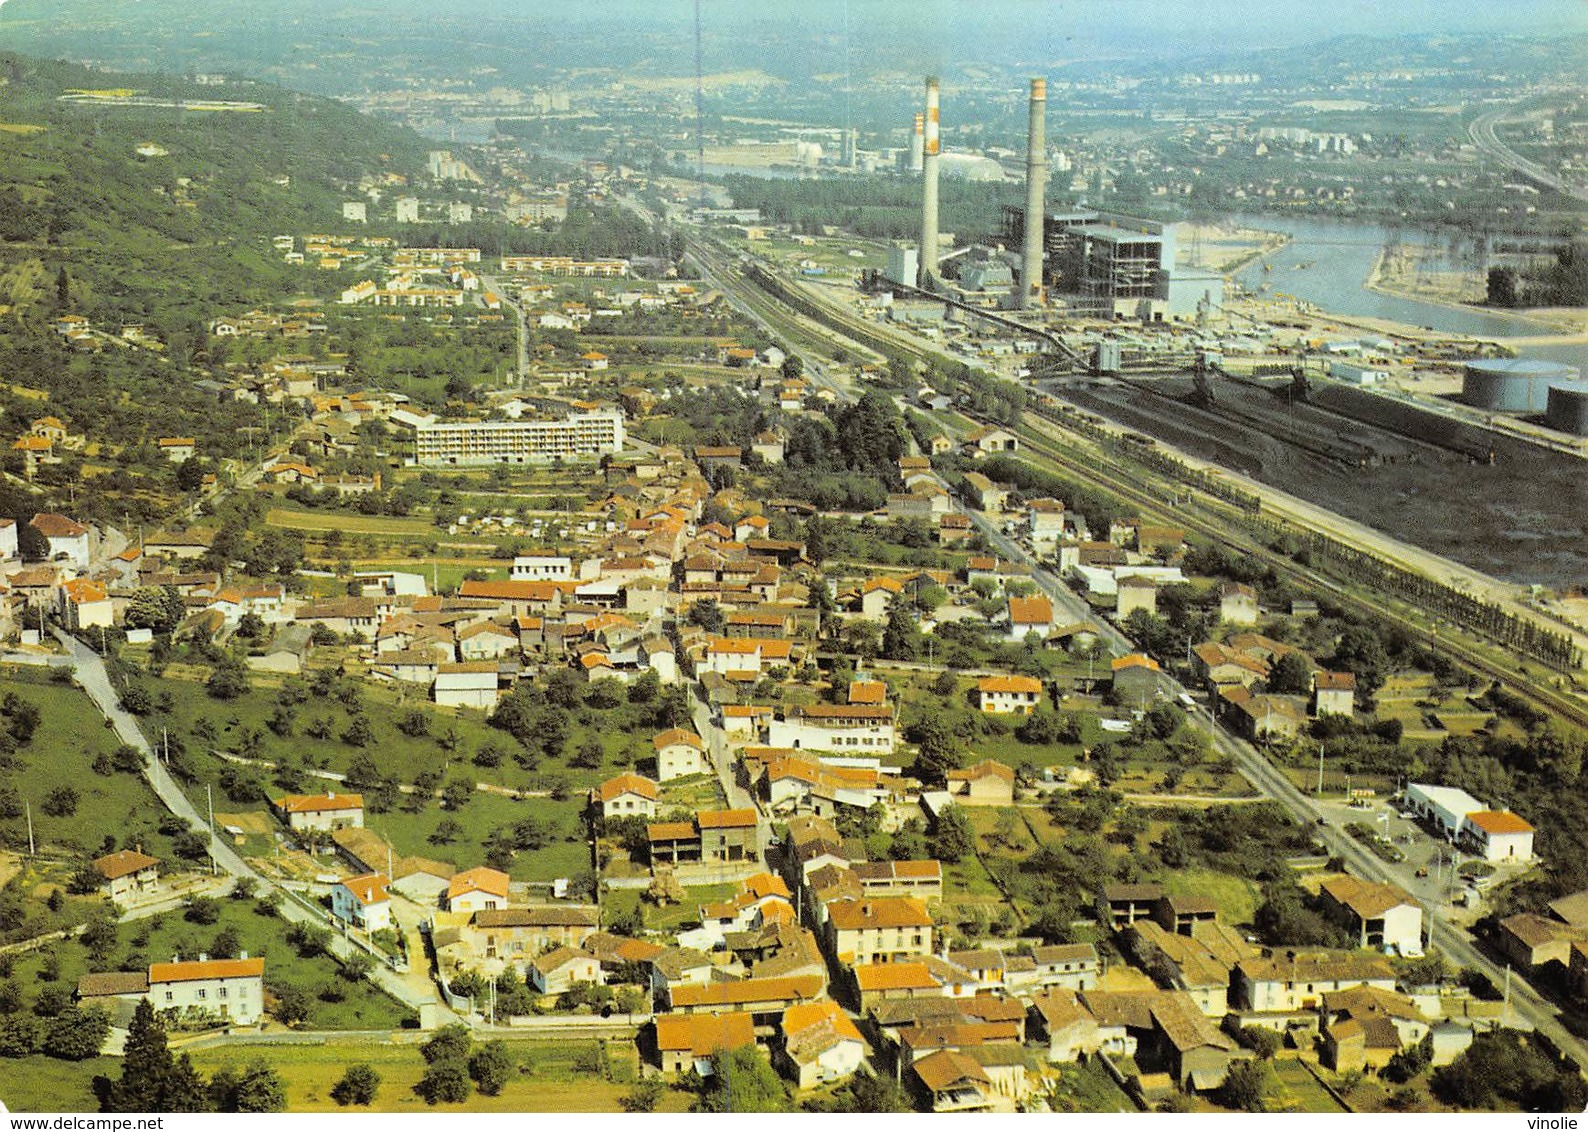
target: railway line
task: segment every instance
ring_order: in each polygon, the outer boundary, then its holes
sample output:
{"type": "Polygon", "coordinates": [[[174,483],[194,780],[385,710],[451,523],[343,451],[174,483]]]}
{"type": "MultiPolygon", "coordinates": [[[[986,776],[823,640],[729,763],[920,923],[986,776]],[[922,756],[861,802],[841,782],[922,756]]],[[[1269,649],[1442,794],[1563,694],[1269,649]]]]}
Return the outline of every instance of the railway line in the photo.
{"type": "MultiPolygon", "coordinates": [[[[1168,484],[1169,503],[1162,497],[1166,487],[1138,473],[1123,472],[1101,457],[1086,463],[1055,445],[1051,436],[1033,441],[1032,433],[1063,432],[1062,427],[1038,416],[1039,426],[1028,423],[1019,426],[1029,442],[1049,460],[1154,515],[1194,529],[1228,546],[1273,564],[1277,572],[1335,596],[1343,604],[1393,621],[1421,640],[1434,644],[1475,669],[1505,681],[1539,703],[1578,723],[1588,722],[1588,711],[1531,680],[1522,680],[1463,642],[1444,637],[1380,604],[1370,602],[1329,579],[1303,572],[1287,559],[1277,555],[1237,525],[1247,515],[1237,504],[1201,494],[1190,508],[1177,509],[1173,501],[1186,487],[1168,484]]],[[[1209,716],[1205,718],[1218,749],[1231,757],[1245,777],[1304,824],[1318,828],[1333,851],[1352,864],[1359,875],[1378,880],[1394,880],[1386,865],[1340,830],[1315,826],[1322,814],[1318,807],[1257,749],[1223,732],[1209,716]]],[[[1588,1063],[1588,1047],[1562,1020],[1555,1006],[1522,980],[1514,981],[1511,1007],[1525,1022],[1544,1034],[1579,1066],[1588,1063]]],[[[1429,940],[1457,964],[1477,968],[1496,982],[1507,979],[1500,966],[1466,934],[1435,914],[1430,919],[1429,940]]],[[[1056,577],[976,511],[969,516],[999,554],[1031,564],[1036,583],[1064,605],[1080,601],[1056,577]]],[[[766,328],[796,320],[804,312],[760,304],[772,317],[766,328]]],[[[843,336],[848,317],[831,312],[809,315],[843,336]]],[[[1122,650],[1133,646],[1112,625],[1101,626],[1106,641],[1122,650]]],[[[905,342],[896,347],[919,359],[929,353],[905,342]]],[[[875,341],[873,328],[855,325],[868,341],[875,341]]],[[[1070,433],[1064,443],[1073,448],[1079,438],[1070,433]]],[[[831,354],[831,342],[824,344],[824,357],[831,354]]]]}

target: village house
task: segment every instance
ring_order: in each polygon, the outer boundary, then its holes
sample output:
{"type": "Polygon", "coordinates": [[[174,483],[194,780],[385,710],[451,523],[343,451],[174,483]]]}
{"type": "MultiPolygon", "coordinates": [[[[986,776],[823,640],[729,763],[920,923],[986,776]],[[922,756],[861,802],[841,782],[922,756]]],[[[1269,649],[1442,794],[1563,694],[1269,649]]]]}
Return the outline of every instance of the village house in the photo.
{"type": "Polygon", "coordinates": [[[135,849],[121,851],[97,858],[92,863],[92,867],[104,881],[103,892],[113,901],[117,903],[154,892],[158,886],[158,860],[135,849]]]}
{"type": "Polygon", "coordinates": [[[217,1023],[246,1025],[258,1021],[264,1012],[263,991],[264,959],[250,958],[245,953],[238,959],[210,959],[202,956],[197,960],[150,964],[148,971],[148,998],[156,1012],[175,1018],[184,1026],[207,1020],[217,1023]]]}
{"type": "Polygon", "coordinates": [[[1393,884],[1371,882],[1345,875],[1325,880],[1320,887],[1320,897],[1324,910],[1358,940],[1358,946],[1386,950],[1392,948],[1401,955],[1416,955],[1422,953],[1422,909],[1405,890],[1393,884]]]}
{"type": "Polygon", "coordinates": [[[599,960],[587,952],[564,946],[555,948],[535,957],[528,965],[526,981],[538,994],[560,994],[573,989],[576,984],[601,985],[605,981],[599,960]]]}
{"type": "Polygon", "coordinates": [[[1041,705],[1042,691],[1042,682],[1034,677],[1012,675],[983,677],[978,680],[976,691],[978,709],[986,713],[1007,714],[1014,713],[1030,715],[1041,705]]]}
{"type": "Polygon", "coordinates": [[[328,792],[324,794],[307,796],[289,795],[276,800],[272,804],[279,818],[293,831],[319,831],[328,832],[348,828],[361,828],[364,823],[364,807],[362,794],[339,794],[328,792]]]}
{"type": "Polygon", "coordinates": [[[53,561],[62,560],[80,569],[88,569],[90,562],[90,532],[88,528],[65,516],[54,513],[36,513],[28,524],[47,540],[48,548],[48,558],[53,561]]]}
{"type": "Polygon", "coordinates": [[[802,1090],[847,1078],[860,1068],[866,1053],[865,1041],[853,1022],[838,1004],[828,1000],[792,1005],[784,1013],[781,1023],[782,1040],[774,1047],[773,1064],[802,1090]]]}
{"type": "Polygon", "coordinates": [[[1016,775],[1013,769],[995,760],[987,759],[967,768],[947,771],[947,790],[956,803],[972,806],[988,805],[1005,806],[1013,804],[1016,775]]]}
{"type": "Polygon", "coordinates": [[[1353,673],[1319,670],[1313,673],[1313,698],[1312,713],[1318,717],[1337,715],[1349,718],[1354,715],[1355,705],[1356,678],[1353,673]]]}
{"type": "Polygon", "coordinates": [[[827,906],[829,950],[844,965],[902,961],[914,956],[925,956],[933,953],[933,923],[924,902],[912,897],[879,897],[837,901],[827,906]]]}
{"type": "Polygon", "coordinates": [[[505,873],[483,866],[467,870],[452,877],[445,894],[445,907],[448,912],[474,913],[506,909],[509,896],[509,876],[505,873]]]}
{"type": "Polygon", "coordinates": [[[1006,639],[1022,644],[1032,632],[1045,642],[1054,624],[1053,605],[1046,596],[1037,595],[1028,597],[1012,597],[1008,599],[1006,616],[1008,621],[1006,639]]]}
{"type": "Polygon", "coordinates": [[[381,874],[371,873],[344,879],[331,890],[331,909],[334,916],[348,925],[371,932],[384,930],[392,927],[391,906],[388,891],[389,879],[381,874]]]}
{"type": "Polygon", "coordinates": [[[591,792],[591,805],[598,809],[603,818],[614,818],[632,816],[654,817],[657,805],[658,792],[656,783],[642,776],[631,773],[623,773],[602,783],[591,792]]]}
{"type": "Polygon", "coordinates": [[[710,768],[703,740],[693,732],[675,728],[654,736],[652,742],[656,753],[657,781],[665,782],[678,778],[707,772],[710,768]]]}
{"type": "Polygon", "coordinates": [[[1252,588],[1242,583],[1234,582],[1226,582],[1219,588],[1219,619],[1226,624],[1247,627],[1257,625],[1259,613],[1257,595],[1252,588]]]}
{"type": "Polygon", "coordinates": [[[719,1013],[663,1014],[656,1017],[654,1024],[654,1042],[659,1066],[664,1073],[676,1074],[691,1071],[709,1070],[709,1062],[714,1056],[740,1048],[752,1048],[756,1045],[755,1024],[750,1014],[739,1012],[719,1013]]]}
{"type": "Polygon", "coordinates": [[[1240,1002],[1248,1009],[1259,1012],[1291,1012],[1315,1009],[1324,994],[1357,986],[1371,986],[1390,991],[1395,989],[1395,972],[1384,959],[1350,952],[1317,950],[1309,951],[1290,950],[1267,957],[1244,959],[1237,965],[1232,985],[1240,1002]]]}

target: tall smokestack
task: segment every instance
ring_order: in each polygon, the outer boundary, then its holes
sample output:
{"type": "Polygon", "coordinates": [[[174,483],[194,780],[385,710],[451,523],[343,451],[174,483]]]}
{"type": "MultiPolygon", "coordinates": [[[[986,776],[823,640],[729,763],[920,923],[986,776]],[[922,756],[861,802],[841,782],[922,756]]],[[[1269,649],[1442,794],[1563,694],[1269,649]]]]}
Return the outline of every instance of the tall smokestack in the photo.
{"type": "Polygon", "coordinates": [[[923,146],[923,217],[919,272],[920,287],[931,289],[937,276],[939,243],[938,236],[938,161],[940,144],[939,80],[929,76],[926,80],[926,104],[923,146]]]}
{"type": "Polygon", "coordinates": [[[1021,308],[1030,308],[1038,303],[1042,285],[1042,263],[1044,236],[1044,208],[1046,173],[1045,130],[1046,89],[1044,78],[1033,78],[1030,85],[1027,172],[1027,189],[1021,269],[1022,273],[1022,287],[1021,308]]]}
{"type": "Polygon", "coordinates": [[[908,166],[908,171],[912,173],[918,173],[922,171],[923,165],[924,143],[924,114],[916,114],[914,117],[913,132],[910,143],[908,166]]]}

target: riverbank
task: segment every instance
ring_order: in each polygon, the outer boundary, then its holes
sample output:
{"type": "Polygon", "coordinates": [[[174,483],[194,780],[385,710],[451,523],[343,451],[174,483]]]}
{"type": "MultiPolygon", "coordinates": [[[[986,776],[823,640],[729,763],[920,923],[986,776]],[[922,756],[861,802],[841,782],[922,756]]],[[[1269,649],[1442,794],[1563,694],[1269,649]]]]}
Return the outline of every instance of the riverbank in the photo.
{"type": "Polygon", "coordinates": [[[1537,325],[1545,333],[1535,336],[1508,336],[1498,340],[1508,344],[1566,345],[1588,343],[1588,308],[1551,308],[1499,309],[1459,297],[1474,290],[1473,280],[1464,272],[1424,271],[1419,266],[1419,259],[1428,249],[1399,245],[1381,249],[1368,276],[1362,285],[1364,290],[1384,295],[1482,315],[1501,313],[1537,325]]]}

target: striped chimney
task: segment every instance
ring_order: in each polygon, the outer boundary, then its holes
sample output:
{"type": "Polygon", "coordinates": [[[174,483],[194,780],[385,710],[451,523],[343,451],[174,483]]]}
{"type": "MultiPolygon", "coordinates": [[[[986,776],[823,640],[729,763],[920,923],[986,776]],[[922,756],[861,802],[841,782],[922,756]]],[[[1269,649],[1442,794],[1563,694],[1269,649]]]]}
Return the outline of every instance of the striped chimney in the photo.
{"type": "Polygon", "coordinates": [[[926,106],[924,128],[922,237],[921,241],[919,273],[920,286],[930,290],[937,276],[939,243],[938,234],[938,188],[940,139],[939,80],[930,76],[926,81],[926,106]]]}

